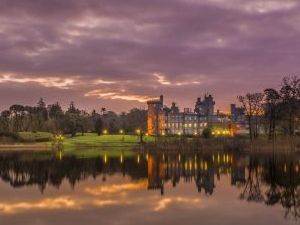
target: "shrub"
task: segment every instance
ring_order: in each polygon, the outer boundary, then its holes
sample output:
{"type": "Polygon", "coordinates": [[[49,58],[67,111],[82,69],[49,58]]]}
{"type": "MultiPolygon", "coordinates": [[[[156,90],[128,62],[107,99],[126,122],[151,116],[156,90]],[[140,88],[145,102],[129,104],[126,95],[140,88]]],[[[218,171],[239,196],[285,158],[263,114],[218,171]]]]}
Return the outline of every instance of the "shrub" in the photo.
{"type": "Polygon", "coordinates": [[[205,138],[210,138],[212,134],[211,129],[207,128],[206,128],[202,131],[202,136],[205,138]]]}

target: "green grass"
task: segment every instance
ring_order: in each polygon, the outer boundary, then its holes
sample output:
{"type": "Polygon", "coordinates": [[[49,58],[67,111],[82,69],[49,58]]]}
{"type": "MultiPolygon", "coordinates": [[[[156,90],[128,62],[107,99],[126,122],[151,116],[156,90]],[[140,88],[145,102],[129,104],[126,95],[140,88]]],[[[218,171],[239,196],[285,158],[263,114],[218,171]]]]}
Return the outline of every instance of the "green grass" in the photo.
{"type": "MultiPolygon", "coordinates": [[[[122,154],[125,156],[131,155],[134,153],[130,149],[135,146],[139,144],[139,137],[136,135],[102,135],[98,136],[97,134],[91,133],[87,133],[83,135],[85,136],[78,135],[75,137],[71,137],[65,138],[63,143],[64,155],[75,155],[79,157],[87,157],[102,156],[106,155],[110,157],[118,156],[122,154]]],[[[146,136],[142,139],[146,142],[151,142],[154,140],[153,137],[146,136]]]]}
{"type": "MultiPolygon", "coordinates": [[[[74,137],[70,137],[66,136],[63,141],[63,149],[61,153],[59,152],[44,151],[47,150],[51,150],[52,142],[50,141],[41,143],[37,140],[48,138],[52,138],[53,135],[51,133],[43,132],[19,132],[18,135],[25,141],[23,142],[16,143],[12,149],[26,152],[31,154],[26,154],[26,155],[34,157],[35,153],[36,155],[41,156],[33,148],[43,145],[40,150],[44,152],[43,156],[51,155],[56,154],[62,154],[62,156],[68,156],[72,155],[81,158],[102,156],[113,157],[119,157],[121,154],[125,157],[130,156],[135,153],[131,149],[135,146],[139,144],[139,137],[136,135],[118,135],[120,134],[115,135],[111,134],[103,135],[98,136],[97,134],[93,133],[85,133],[84,135],[78,134],[74,137]],[[25,146],[29,146],[29,149],[31,145],[34,151],[23,150],[21,148],[25,146]]],[[[146,142],[152,142],[155,138],[148,136],[144,136],[143,139],[146,142]]]]}

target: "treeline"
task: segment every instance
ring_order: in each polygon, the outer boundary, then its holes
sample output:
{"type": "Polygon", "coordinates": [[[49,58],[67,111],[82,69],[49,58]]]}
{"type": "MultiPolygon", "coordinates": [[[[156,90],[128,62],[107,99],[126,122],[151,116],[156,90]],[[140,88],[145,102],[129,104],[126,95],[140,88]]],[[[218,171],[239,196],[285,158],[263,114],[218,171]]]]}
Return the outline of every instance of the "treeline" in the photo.
{"type": "Polygon", "coordinates": [[[244,96],[238,96],[238,99],[242,105],[242,107],[245,111],[245,115],[248,127],[249,127],[249,133],[250,139],[256,139],[263,130],[267,134],[269,139],[274,139],[278,133],[279,134],[289,136],[293,136],[299,131],[300,113],[300,79],[296,76],[291,77],[284,77],[281,84],[278,89],[268,88],[261,93],[248,93],[244,96]]]}
{"type": "Polygon", "coordinates": [[[68,134],[75,136],[78,131],[83,134],[87,132],[95,132],[100,135],[104,129],[111,133],[117,133],[121,130],[128,133],[133,132],[137,129],[146,130],[146,122],[147,112],[146,110],[134,108],[127,113],[118,114],[112,111],[107,111],[104,107],[98,112],[95,110],[89,113],[84,110],[77,108],[72,101],[66,111],[64,111],[58,102],[47,106],[42,97],[35,106],[27,106],[15,104],[9,107],[9,109],[2,111],[0,117],[0,131],[2,134],[9,133],[11,134],[23,131],[29,131],[33,132],[40,131],[50,132],[55,134],[59,133],[68,134]]]}

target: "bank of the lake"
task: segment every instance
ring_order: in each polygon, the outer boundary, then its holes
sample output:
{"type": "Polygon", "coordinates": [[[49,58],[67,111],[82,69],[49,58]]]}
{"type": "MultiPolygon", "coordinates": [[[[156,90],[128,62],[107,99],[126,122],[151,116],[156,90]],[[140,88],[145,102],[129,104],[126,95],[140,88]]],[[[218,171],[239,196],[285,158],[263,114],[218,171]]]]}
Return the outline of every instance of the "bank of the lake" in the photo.
{"type": "MultiPolygon", "coordinates": [[[[264,137],[251,141],[246,137],[210,137],[212,138],[175,136],[171,137],[163,136],[157,138],[150,136],[143,136],[143,144],[140,143],[140,138],[138,135],[120,134],[112,134],[98,135],[94,133],[86,133],[83,135],[78,133],[75,137],[65,136],[63,137],[62,144],[64,154],[76,154],[93,155],[100,154],[99,151],[108,152],[111,154],[118,154],[122,151],[136,150],[145,149],[151,151],[228,151],[261,152],[269,152],[273,151],[280,152],[300,152],[300,137],[292,137],[294,138],[282,137],[278,138],[274,141],[271,141],[264,137]]],[[[0,151],[49,151],[54,149],[53,142],[52,143],[53,134],[45,132],[20,132],[18,135],[22,141],[6,143],[0,143],[0,151]]]]}

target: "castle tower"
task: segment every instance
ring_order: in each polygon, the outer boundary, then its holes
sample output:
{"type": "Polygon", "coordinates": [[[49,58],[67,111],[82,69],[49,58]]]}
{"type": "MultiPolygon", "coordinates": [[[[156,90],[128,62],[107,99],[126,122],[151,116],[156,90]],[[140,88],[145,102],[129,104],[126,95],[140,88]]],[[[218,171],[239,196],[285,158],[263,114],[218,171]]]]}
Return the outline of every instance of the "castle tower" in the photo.
{"type": "Polygon", "coordinates": [[[152,100],[147,102],[148,107],[147,124],[147,131],[149,135],[158,135],[162,133],[164,128],[164,122],[163,103],[163,95],[161,95],[159,99],[160,100],[152,100]]]}

